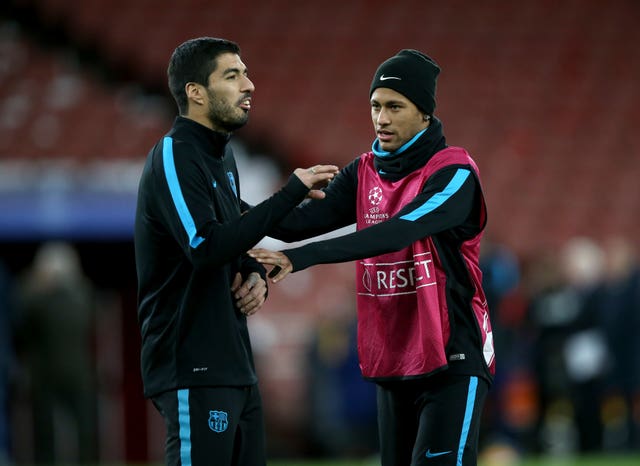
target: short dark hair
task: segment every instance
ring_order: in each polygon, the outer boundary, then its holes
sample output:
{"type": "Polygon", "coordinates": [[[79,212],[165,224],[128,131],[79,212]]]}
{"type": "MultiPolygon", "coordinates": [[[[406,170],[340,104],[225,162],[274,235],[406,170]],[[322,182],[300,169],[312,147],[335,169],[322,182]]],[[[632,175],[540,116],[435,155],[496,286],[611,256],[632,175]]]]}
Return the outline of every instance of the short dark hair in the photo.
{"type": "Polygon", "coordinates": [[[209,37],[201,37],[188,40],[177,47],[174,51],[170,59],[167,71],[169,89],[176,102],[181,115],[187,113],[188,103],[185,87],[188,82],[194,82],[207,86],[210,74],[216,70],[218,56],[225,53],[241,54],[239,46],[234,42],[224,39],[209,37]]]}

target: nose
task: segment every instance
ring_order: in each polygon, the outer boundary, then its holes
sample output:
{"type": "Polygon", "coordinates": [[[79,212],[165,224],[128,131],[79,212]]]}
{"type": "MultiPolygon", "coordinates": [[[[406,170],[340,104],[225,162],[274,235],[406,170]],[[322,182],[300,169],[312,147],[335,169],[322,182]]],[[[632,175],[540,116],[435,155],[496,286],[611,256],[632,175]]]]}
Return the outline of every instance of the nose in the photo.
{"type": "Polygon", "coordinates": [[[390,119],[388,118],[388,114],[386,110],[383,108],[378,112],[378,114],[376,118],[376,122],[380,125],[385,125],[390,123],[390,119]]]}
{"type": "Polygon", "coordinates": [[[244,76],[244,79],[242,91],[245,92],[254,92],[255,90],[255,86],[251,80],[248,77],[244,76]]]}

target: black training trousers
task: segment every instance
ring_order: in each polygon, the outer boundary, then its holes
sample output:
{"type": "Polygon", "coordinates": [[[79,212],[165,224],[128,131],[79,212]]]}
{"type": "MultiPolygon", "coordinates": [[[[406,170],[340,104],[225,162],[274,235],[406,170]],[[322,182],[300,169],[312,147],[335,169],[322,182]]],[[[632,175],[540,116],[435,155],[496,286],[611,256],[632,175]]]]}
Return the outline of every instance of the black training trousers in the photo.
{"type": "Polygon", "coordinates": [[[489,385],[485,378],[440,374],[421,380],[380,383],[377,386],[378,420],[382,466],[475,466],[477,461],[478,442],[480,419],[489,385]]]}
{"type": "Polygon", "coordinates": [[[266,466],[265,439],[265,431],[261,398],[257,384],[246,387],[199,387],[166,392],[152,398],[154,404],[165,420],[167,429],[165,462],[167,466],[209,466],[213,464],[220,466],[266,466]]]}

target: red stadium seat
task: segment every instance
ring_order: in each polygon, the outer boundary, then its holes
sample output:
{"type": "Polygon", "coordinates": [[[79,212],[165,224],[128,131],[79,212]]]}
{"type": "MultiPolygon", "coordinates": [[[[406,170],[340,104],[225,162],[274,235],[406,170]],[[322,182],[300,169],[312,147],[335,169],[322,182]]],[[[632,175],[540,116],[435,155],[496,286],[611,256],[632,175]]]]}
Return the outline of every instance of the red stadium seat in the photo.
{"type": "MultiPolygon", "coordinates": [[[[65,25],[71,38],[83,44],[96,44],[103,60],[123,67],[142,84],[165,87],[167,60],[177,43],[197,35],[228,37],[239,42],[257,88],[251,122],[241,135],[273,145],[296,165],[331,161],[343,165],[370,146],[373,134],[367,104],[369,80],[380,60],[406,47],[419,48],[434,56],[442,65],[436,114],[443,120],[449,143],[467,147],[478,161],[485,178],[492,221],[496,229],[510,228],[514,243],[523,248],[532,231],[545,236],[539,227],[542,218],[552,217],[558,232],[589,227],[592,205],[597,205],[605,190],[625,197],[620,181],[639,170],[638,143],[634,134],[640,120],[640,97],[635,77],[640,75],[639,33],[625,4],[608,7],[605,16],[596,0],[558,5],[548,2],[532,2],[516,6],[497,1],[465,5],[464,12],[446,2],[434,5],[418,0],[409,0],[390,9],[382,0],[345,2],[331,0],[322,4],[276,0],[250,5],[240,2],[215,5],[203,0],[186,0],[177,8],[167,8],[152,0],[90,0],[74,6],[61,0],[27,1],[44,21],[65,25]],[[609,180],[612,188],[604,188],[603,179],[609,180]],[[597,31],[597,41],[588,39],[597,31]]],[[[106,88],[106,98],[82,104],[94,107],[99,129],[87,127],[70,148],[81,157],[104,155],[103,139],[111,142],[114,157],[138,157],[170,123],[170,116],[147,119],[143,130],[127,109],[114,109],[109,102],[121,91],[106,88]],[[136,137],[120,138],[130,120],[136,129],[136,137]]],[[[27,138],[28,128],[16,128],[0,145],[3,158],[8,151],[34,157],[42,150],[25,143],[16,149],[15,140],[27,138]]],[[[42,56],[29,62],[26,78],[44,79],[52,68],[63,66],[55,57],[42,56]]],[[[67,136],[85,124],[63,114],[60,123],[73,125],[73,130],[59,129],[67,136]]],[[[610,213],[612,221],[634,229],[623,214],[610,213]]]]}

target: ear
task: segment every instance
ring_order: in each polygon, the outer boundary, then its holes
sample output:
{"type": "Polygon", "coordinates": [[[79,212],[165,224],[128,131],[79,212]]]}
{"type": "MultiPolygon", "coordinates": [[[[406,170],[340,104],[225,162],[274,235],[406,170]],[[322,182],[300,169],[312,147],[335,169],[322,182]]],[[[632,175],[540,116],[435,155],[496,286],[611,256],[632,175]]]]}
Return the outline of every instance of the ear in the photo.
{"type": "Polygon", "coordinates": [[[188,82],[185,87],[185,91],[188,99],[198,105],[204,105],[205,101],[204,94],[204,88],[199,84],[192,82],[188,82]]]}

